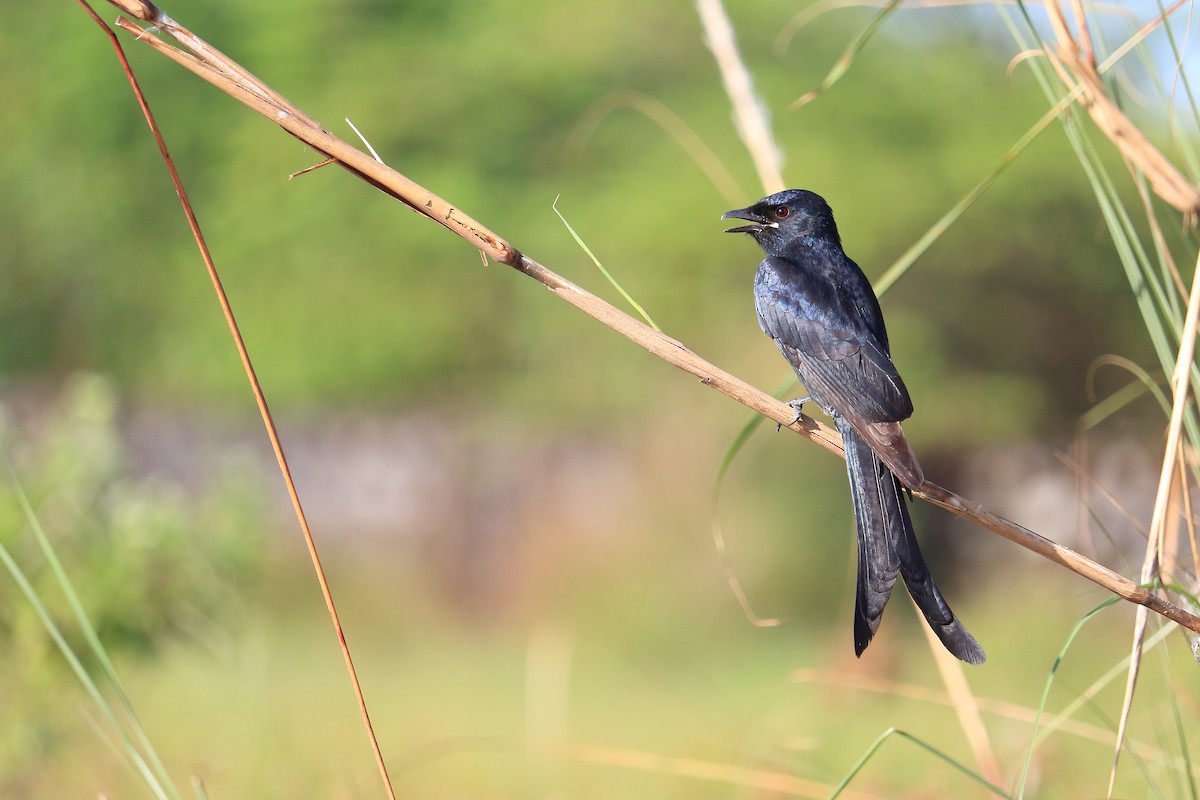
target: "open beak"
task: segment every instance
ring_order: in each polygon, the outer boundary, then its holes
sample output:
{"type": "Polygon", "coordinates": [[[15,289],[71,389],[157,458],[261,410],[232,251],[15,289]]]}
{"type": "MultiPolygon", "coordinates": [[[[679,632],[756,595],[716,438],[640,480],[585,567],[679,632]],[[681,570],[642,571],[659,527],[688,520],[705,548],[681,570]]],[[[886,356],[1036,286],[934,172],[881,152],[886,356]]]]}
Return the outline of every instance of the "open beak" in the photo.
{"type": "Polygon", "coordinates": [[[725,232],[730,233],[748,233],[752,234],[761,231],[764,227],[775,226],[750,208],[730,210],[722,215],[721,219],[739,219],[748,220],[754,224],[740,226],[727,229],[725,232]]]}

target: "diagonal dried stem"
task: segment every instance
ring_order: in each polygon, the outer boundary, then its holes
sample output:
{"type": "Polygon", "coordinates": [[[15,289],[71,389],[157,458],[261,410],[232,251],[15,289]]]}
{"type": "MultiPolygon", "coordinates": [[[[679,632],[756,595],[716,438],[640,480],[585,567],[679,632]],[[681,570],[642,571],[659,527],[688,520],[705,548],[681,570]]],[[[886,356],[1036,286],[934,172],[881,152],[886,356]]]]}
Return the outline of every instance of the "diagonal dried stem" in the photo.
{"type": "MultiPolygon", "coordinates": [[[[649,327],[551,271],[429,191],[329,133],[240,68],[228,73],[217,66],[197,66],[198,61],[157,39],[129,20],[118,20],[118,25],[278,124],[293,135],[340,162],[343,167],[455,233],[485,253],[540,282],[558,296],[670,364],[698,377],[701,382],[783,426],[795,419],[793,408],[697,356],[679,342],[649,327]],[[241,82],[256,83],[254,89],[241,82]]],[[[940,486],[927,482],[913,489],[914,495],[1002,536],[1087,579],[1130,602],[1137,603],[1200,634],[1200,618],[1109,569],[940,486]]],[[[841,441],[836,432],[805,415],[788,427],[838,456],[843,456],[841,441]]],[[[173,37],[181,28],[145,0],[108,0],[173,37]]],[[[216,52],[204,43],[198,55],[216,52]]],[[[223,65],[233,63],[222,56],[216,56],[223,65]]]]}

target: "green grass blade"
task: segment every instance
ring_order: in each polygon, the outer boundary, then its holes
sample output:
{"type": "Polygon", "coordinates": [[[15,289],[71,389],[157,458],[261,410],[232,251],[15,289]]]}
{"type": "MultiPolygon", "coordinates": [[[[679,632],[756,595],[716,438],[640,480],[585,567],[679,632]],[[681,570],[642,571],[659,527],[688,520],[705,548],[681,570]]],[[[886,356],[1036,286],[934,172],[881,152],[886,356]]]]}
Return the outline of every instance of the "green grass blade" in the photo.
{"type": "Polygon", "coordinates": [[[966,212],[1017,159],[1020,155],[1068,106],[1064,100],[1034,124],[1005,154],[995,168],[987,175],[948,211],[921,237],[908,248],[889,268],[874,286],[877,295],[882,295],[936,242],[938,238],[966,212]]]}
{"type": "Polygon", "coordinates": [[[1135,380],[1096,403],[1080,417],[1079,423],[1081,430],[1090,430],[1144,394],[1150,394],[1158,403],[1166,418],[1170,419],[1171,401],[1161,387],[1148,372],[1135,363],[1125,359],[1107,357],[1090,365],[1085,381],[1088,392],[1092,392],[1096,373],[1099,367],[1109,365],[1117,366],[1126,370],[1135,376],[1135,380]]]}
{"type": "Polygon", "coordinates": [[[1172,713],[1172,718],[1185,772],[1186,781],[1185,786],[1191,800],[1200,800],[1200,795],[1197,788],[1197,783],[1185,729],[1180,711],[1177,695],[1173,692],[1168,692],[1167,696],[1169,700],[1172,713]]]}
{"type": "Polygon", "coordinates": [[[919,738],[899,729],[892,727],[881,734],[856,763],[830,796],[828,800],[835,800],[881,747],[883,743],[894,735],[913,743],[957,770],[994,794],[1003,798],[1011,797],[1003,789],[992,784],[980,775],[943,752],[919,738]]]}
{"type": "MultiPolygon", "coordinates": [[[[721,460],[710,494],[710,528],[712,532],[714,546],[721,561],[728,582],[746,617],[753,624],[760,627],[771,627],[778,624],[781,620],[770,618],[763,618],[754,611],[746,595],[737,579],[736,574],[728,557],[720,522],[719,502],[721,491],[730,468],[754,432],[766,420],[762,415],[753,414],[735,436],[721,460]]],[[[776,388],[772,395],[781,399],[799,382],[793,374],[776,388]]]]}
{"type": "Polygon", "coordinates": [[[134,734],[145,751],[145,756],[132,741],[114,710],[68,642],[29,580],[8,550],[0,542],[0,560],[31,604],[35,612],[85,690],[90,695],[121,740],[127,756],[155,796],[163,799],[181,800],[165,768],[152,747],[116,677],[115,671],[62,567],[4,448],[0,445],[0,458],[25,516],[69,602],[89,644],[100,663],[129,717],[134,734]]]}
{"type": "MultiPolygon", "coordinates": [[[[1127,655],[1080,693],[1061,711],[1045,725],[1041,724],[1052,686],[1069,648],[1085,624],[1103,610],[1120,602],[1122,598],[1114,596],[1107,599],[1084,614],[1075,624],[1066,639],[1048,673],[1039,705],[1034,718],[1033,728],[1018,782],[1017,799],[1023,798],[1033,754],[1038,746],[1056,731],[1080,709],[1091,703],[1096,694],[1126,672],[1131,656],[1127,655]]],[[[1176,628],[1172,625],[1165,625],[1145,640],[1144,650],[1148,651],[1162,643],[1176,628]]]]}
{"type": "MultiPolygon", "coordinates": [[[[1130,657],[1126,656],[1096,680],[1043,727],[1038,736],[1039,743],[1058,730],[1066,720],[1070,718],[1080,709],[1089,704],[1095,695],[1125,673],[1128,667],[1130,657]]],[[[1147,638],[1144,647],[1147,651],[1159,645],[1175,630],[1174,626],[1166,625],[1147,638]]],[[[1114,603],[1117,598],[1111,599],[1114,603]]]]}
{"type": "Polygon", "coordinates": [[[1032,732],[1018,780],[1018,790],[1016,796],[1019,800],[1024,797],[1029,768],[1036,745],[1040,740],[1038,735],[1041,717],[1044,712],[1055,677],[1068,649],[1086,622],[1092,618],[1102,610],[1120,601],[1121,597],[1113,596],[1090,610],[1073,626],[1049,671],[1038,708],[1035,714],[1032,732]]]}
{"type": "Polygon", "coordinates": [[[591,260],[609,282],[636,311],[648,325],[659,332],[663,331],[653,320],[640,304],[636,302],[606,269],[560,211],[558,210],[557,205],[559,198],[556,196],[552,208],[575,241],[591,260]]]}
{"type": "Polygon", "coordinates": [[[1162,587],[1186,599],[1193,608],[1200,608],[1200,597],[1183,585],[1176,583],[1165,583],[1162,587]]]}
{"type": "MultiPolygon", "coordinates": [[[[722,485],[730,467],[753,433],[766,419],[760,414],[753,414],[734,438],[724,455],[715,478],[712,493],[712,506],[715,510],[722,485]]],[[[772,396],[779,399],[787,396],[793,388],[799,385],[798,380],[794,374],[785,379],[772,391],[772,396]]]]}
{"type": "Polygon", "coordinates": [[[848,70],[858,54],[882,24],[900,5],[901,0],[889,0],[886,4],[851,41],[817,88],[800,97],[789,106],[789,110],[795,110],[818,98],[830,89],[848,70]]]}
{"type": "Polygon", "coordinates": [[[198,778],[193,778],[192,783],[193,789],[197,797],[197,800],[209,800],[209,796],[203,782],[198,778]]]}

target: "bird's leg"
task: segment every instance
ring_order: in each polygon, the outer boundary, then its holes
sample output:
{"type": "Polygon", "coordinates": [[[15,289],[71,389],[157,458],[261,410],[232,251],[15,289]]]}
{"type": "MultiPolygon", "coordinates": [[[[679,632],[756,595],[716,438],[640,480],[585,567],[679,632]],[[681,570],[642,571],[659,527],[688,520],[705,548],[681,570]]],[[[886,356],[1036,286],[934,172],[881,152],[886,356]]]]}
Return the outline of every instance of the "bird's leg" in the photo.
{"type": "MultiPolygon", "coordinates": [[[[786,424],[789,428],[801,419],[803,404],[811,400],[811,396],[807,395],[802,397],[791,400],[786,404],[795,411],[795,416],[786,424]]],[[[777,423],[777,432],[779,432],[784,425],[781,423],[777,423]]]]}

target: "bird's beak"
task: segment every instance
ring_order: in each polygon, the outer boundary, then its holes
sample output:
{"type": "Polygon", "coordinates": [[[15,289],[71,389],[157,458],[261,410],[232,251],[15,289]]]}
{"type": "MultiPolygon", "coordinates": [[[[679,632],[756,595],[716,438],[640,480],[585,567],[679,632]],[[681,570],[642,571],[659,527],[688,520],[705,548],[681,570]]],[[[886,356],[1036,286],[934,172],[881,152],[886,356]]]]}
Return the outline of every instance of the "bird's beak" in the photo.
{"type": "Polygon", "coordinates": [[[735,227],[726,230],[727,233],[748,233],[752,234],[760,231],[765,227],[772,224],[750,208],[742,208],[729,211],[722,215],[721,219],[743,219],[752,222],[753,224],[735,227]]]}

